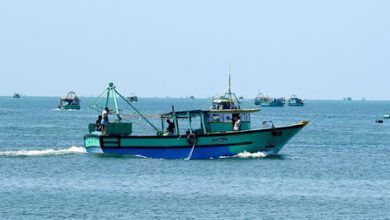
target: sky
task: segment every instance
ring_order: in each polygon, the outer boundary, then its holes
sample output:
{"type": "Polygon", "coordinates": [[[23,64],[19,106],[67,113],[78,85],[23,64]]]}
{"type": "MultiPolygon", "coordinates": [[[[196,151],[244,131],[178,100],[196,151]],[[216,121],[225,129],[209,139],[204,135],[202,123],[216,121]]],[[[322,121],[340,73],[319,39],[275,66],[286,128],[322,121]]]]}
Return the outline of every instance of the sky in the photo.
{"type": "Polygon", "coordinates": [[[239,96],[254,98],[259,90],[274,97],[288,97],[295,94],[307,99],[341,99],[345,97],[372,100],[390,100],[390,0],[252,0],[234,0],[159,1],[145,0],[141,1],[65,0],[0,0],[0,96],[8,96],[16,92],[29,96],[62,96],[73,90],[80,96],[98,96],[112,81],[124,96],[134,93],[141,97],[207,97],[225,93],[228,85],[229,62],[231,63],[232,89],[239,96]]]}

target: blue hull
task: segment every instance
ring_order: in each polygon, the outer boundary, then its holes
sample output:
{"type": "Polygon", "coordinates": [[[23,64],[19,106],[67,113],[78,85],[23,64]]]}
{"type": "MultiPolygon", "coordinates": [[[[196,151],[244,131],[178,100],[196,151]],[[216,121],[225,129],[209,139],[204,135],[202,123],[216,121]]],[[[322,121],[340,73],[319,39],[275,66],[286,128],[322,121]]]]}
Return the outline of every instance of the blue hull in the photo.
{"type": "MultiPolygon", "coordinates": [[[[179,159],[184,159],[189,157],[191,153],[191,147],[187,148],[166,148],[162,149],[156,148],[149,149],[141,148],[106,148],[95,147],[91,148],[87,148],[88,153],[102,153],[116,155],[131,155],[149,158],[179,159]]],[[[229,151],[229,146],[209,147],[201,147],[197,148],[196,145],[191,155],[191,159],[205,159],[218,158],[222,155],[227,156],[231,156],[236,155],[229,151]]]]}

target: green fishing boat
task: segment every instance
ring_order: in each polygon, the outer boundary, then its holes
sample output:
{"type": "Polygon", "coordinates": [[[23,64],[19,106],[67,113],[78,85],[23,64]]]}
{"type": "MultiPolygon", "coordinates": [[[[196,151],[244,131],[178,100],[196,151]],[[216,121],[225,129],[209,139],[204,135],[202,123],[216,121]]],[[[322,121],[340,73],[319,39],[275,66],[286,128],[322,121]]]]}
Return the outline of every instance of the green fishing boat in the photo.
{"type": "Polygon", "coordinates": [[[77,96],[74,91],[70,91],[67,95],[67,96],[61,98],[59,103],[58,108],[64,110],[79,110],[80,108],[80,100],[77,96]]]}
{"type": "Polygon", "coordinates": [[[104,132],[99,130],[95,124],[89,124],[89,133],[84,136],[84,145],[88,153],[137,156],[149,158],[182,159],[206,159],[237,155],[242,152],[262,152],[273,155],[277,154],[288,141],[306,125],[309,121],[303,121],[287,126],[275,127],[272,122],[264,122],[261,128],[251,128],[251,114],[260,111],[259,109],[241,109],[239,100],[230,89],[230,76],[229,79],[229,90],[225,95],[213,100],[210,109],[200,110],[176,111],[172,105],[172,111],[160,114],[161,127],[157,128],[124,97],[117,91],[112,82],[104,92],[106,98],[100,97],[93,107],[99,110],[106,109],[111,116],[115,116],[115,121],[107,125],[104,132]],[[149,135],[133,135],[131,122],[124,122],[123,117],[119,108],[117,98],[126,103],[156,131],[149,135]],[[113,100],[114,107],[109,109],[109,100],[113,100]],[[104,105],[98,104],[102,100],[104,105]],[[169,123],[168,127],[165,122],[169,123]]]}
{"type": "Polygon", "coordinates": [[[288,105],[291,106],[304,106],[304,100],[302,98],[298,98],[296,95],[292,95],[288,101],[288,105]]]}

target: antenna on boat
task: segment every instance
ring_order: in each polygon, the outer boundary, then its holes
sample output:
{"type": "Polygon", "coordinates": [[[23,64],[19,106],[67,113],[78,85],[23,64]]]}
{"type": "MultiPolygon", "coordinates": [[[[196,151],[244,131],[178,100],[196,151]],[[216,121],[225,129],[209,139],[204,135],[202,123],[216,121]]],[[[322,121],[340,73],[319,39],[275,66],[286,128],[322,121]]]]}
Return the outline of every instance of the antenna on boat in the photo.
{"type": "MultiPolygon", "coordinates": [[[[231,63],[229,60],[229,66],[228,71],[229,77],[228,92],[227,94],[230,101],[231,99],[234,103],[234,98],[235,100],[236,101],[238,106],[237,106],[239,110],[240,108],[240,104],[239,106],[240,102],[239,100],[236,96],[234,92],[233,94],[231,91],[231,63]]],[[[226,97],[226,94],[225,95],[226,97]]]]}
{"type": "Polygon", "coordinates": [[[110,96],[113,98],[115,107],[115,111],[112,113],[117,115],[117,121],[120,122],[122,118],[120,116],[120,110],[118,107],[117,96],[118,96],[124,100],[132,109],[154,129],[159,132],[159,129],[158,129],[141,113],[122,95],[116,90],[116,88],[112,82],[110,82],[109,85],[99,97],[93,106],[91,106],[92,108],[97,109],[97,107],[101,107],[97,105],[100,101],[105,93],[106,93],[106,96],[104,109],[108,107],[110,96]]]}
{"type": "Polygon", "coordinates": [[[231,94],[231,63],[229,60],[229,71],[228,69],[229,77],[229,82],[228,93],[231,94]]]}

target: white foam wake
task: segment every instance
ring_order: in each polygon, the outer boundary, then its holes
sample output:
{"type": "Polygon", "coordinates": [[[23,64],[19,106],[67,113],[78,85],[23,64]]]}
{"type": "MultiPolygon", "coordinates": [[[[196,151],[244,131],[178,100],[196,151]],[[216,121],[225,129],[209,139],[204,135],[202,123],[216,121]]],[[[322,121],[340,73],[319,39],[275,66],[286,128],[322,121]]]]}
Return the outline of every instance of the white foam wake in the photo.
{"type": "Polygon", "coordinates": [[[270,155],[265,152],[258,152],[254,153],[246,152],[247,151],[240,153],[236,154],[238,155],[230,156],[223,156],[219,157],[220,159],[229,158],[264,158],[270,155]]]}
{"type": "Polygon", "coordinates": [[[251,153],[247,152],[243,152],[241,153],[240,153],[236,155],[235,156],[235,157],[244,158],[261,158],[266,157],[269,155],[265,152],[261,152],[251,153]]]}
{"type": "Polygon", "coordinates": [[[81,147],[73,146],[72,147],[64,149],[55,149],[35,150],[25,150],[5,151],[0,151],[0,156],[51,156],[62,155],[75,154],[79,154],[86,153],[86,152],[85,148],[81,147]]]}

